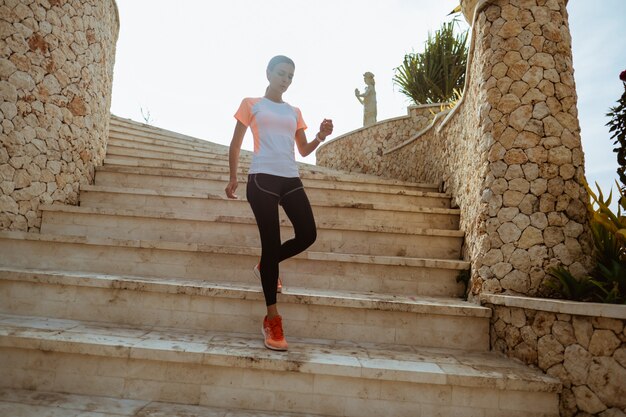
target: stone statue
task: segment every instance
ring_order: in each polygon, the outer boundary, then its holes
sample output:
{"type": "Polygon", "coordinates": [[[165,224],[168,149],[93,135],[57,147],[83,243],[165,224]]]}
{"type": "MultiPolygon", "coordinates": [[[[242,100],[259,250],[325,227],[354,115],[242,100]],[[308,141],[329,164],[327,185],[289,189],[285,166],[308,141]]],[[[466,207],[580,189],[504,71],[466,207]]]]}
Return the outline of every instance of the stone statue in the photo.
{"type": "Polygon", "coordinates": [[[377,108],[374,75],[370,71],[363,74],[366,87],[362,95],[358,88],[355,90],[355,96],[364,107],[363,126],[365,127],[370,126],[376,123],[377,113],[377,108]]]}

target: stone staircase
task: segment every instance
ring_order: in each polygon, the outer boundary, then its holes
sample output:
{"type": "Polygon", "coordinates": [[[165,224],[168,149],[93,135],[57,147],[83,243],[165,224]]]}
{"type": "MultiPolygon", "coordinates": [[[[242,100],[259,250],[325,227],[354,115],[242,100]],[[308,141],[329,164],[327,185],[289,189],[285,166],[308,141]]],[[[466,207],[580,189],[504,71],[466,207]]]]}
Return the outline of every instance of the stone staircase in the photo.
{"type": "MultiPolygon", "coordinates": [[[[459,229],[459,211],[450,207],[450,198],[432,184],[414,184],[340,172],[301,163],[301,174],[318,223],[318,240],[308,251],[280,265],[285,289],[278,302],[291,350],[285,353],[264,349],[259,329],[265,308],[260,285],[251,272],[260,255],[257,227],[246,200],[227,200],[222,192],[228,177],[227,148],[112,116],[106,161],[97,171],[95,185],[81,187],[80,206],[44,206],[41,233],[0,232],[0,411],[44,406],[38,394],[51,396],[58,407],[81,398],[100,404],[115,404],[109,415],[174,416],[322,415],[327,416],[485,416],[558,416],[559,381],[488,350],[490,310],[462,300],[463,286],[455,278],[470,265],[460,260],[463,234],[459,229]]],[[[241,173],[246,172],[250,154],[242,151],[241,173]]],[[[292,232],[288,220],[282,218],[283,239],[292,232]]],[[[242,173],[238,194],[245,197],[245,177],[242,173]]]]}

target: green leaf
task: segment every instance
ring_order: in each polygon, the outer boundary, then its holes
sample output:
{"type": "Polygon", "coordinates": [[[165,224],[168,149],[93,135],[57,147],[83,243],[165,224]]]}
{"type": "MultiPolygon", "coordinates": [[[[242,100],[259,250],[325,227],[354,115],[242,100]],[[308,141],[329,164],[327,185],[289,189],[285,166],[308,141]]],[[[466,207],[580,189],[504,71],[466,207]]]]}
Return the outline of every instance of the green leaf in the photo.
{"type": "Polygon", "coordinates": [[[400,91],[409,97],[417,104],[427,104],[452,100],[455,96],[454,89],[462,91],[465,81],[465,73],[467,62],[467,31],[459,35],[454,34],[454,21],[443,24],[441,28],[433,34],[429,32],[423,53],[406,54],[401,65],[394,69],[395,73],[392,81],[400,87],[400,91]]]}

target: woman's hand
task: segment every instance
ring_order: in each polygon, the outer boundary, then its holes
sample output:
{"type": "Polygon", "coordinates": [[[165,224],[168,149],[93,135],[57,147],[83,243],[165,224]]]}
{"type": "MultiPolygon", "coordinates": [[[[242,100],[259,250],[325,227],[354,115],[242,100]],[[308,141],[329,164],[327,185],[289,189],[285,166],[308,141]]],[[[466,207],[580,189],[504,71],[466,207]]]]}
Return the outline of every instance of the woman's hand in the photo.
{"type": "Polygon", "coordinates": [[[320,130],[318,134],[319,139],[323,142],[326,138],[326,137],[333,133],[333,127],[334,129],[333,123],[331,119],[324,119],[322,123],[320,125],[320,130]]]}
{"type": "Polygon", "coordinates": [[[231,179],[225,189],[226,196],[231,199],[237,199],[238,197],[235,193],[236,190],[238,186],[238,182],[237,179],[231,179]]]}

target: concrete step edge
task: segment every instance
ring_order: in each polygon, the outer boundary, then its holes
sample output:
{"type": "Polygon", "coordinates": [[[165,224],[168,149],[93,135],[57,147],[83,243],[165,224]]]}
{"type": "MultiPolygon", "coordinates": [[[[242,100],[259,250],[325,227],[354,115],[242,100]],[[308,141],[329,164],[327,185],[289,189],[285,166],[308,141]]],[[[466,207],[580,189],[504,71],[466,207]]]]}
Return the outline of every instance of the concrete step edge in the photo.
{"type": "MultiPolygon", "coordinates": [[[[227,155],[228,150],[228,146],[219,144],[212,142],[194,138],[188,139],[183,136],[181,140],[177,136],[167,135],[162,135],[154,140],[163,142],[163,147],[168,147],[167,143],[172,143],[178,145],[193,144],[189,146],[199,147],[198,146],[220,159],[226,160],[225,155],[227,155]]],[[[137,136],[145,138],[155,138],[158,132],[147,130],[138,131],[131,127],[129,132],[127,132],[129,142],[133,142],[133,138],[137,137],[137,136]]],[[[301,162],[299,162],[300,168],[307,166],[314,167],[319,170],[333,174],[340,174],[344,172],[336,169],[318,166],[301,162]]],[[[243,149],[242,148],[240,157],[249,158],[253,152],[243,149]]],[[[352,174],[364,177],[375,177],[371,175],[354,173],[352,174]]],[[[178,147],[172,147],[175,149],[181,149],[178,147]]]]}
{"type": "Polygon", "coordinates": [[[222,145],[223,149],[215,147],[205,147],[194,144],[187,145],[176,143],[163,143],[162,140],[156,137],[148,137],[132,133],[112,130],[109,133],[108,145],[132,149],[143,150],[165,151],[179,155],[192,156],[196,155],[200,157],[228,158],[228,146],[222,145]]]}
{"type": "MultiPolygon", "coordinates": [[[[12,231],[0,231],[0,239],[47,242],[52,243],[58,243],[77,244],[145,249],[175,250],[175,251],[242,255],[258,257],[260,253],[260,248],[232,246],[221,246],[204,244],[160,241],[132,240],[78,236],[47,234],[12,231]]],[[[345,254],[325,252],[310,252],[306,251],[296,256],[296,258],[318,261],[349,262],[356,263],[415,267],[456,269],[460,271],[469,268],[469,262],[458,260],[385,256],[378,256],[354,254],[345,254]]]]}
{"type": "MultiPolygon", "coordinates": [[[[118,136],[119,134],[111,132],[106,146],[113,148],[111,153],[123,155],[125,150],[157,152],[166,153],[186,157],[194,157],[217,161],[223,163],[228,162],[228,146],[224,150],[209,148],[205,148],[194,145],[172,144],[164,144],[158,139],[151,139],[139,137],[132,134],[128,134],[124,136],[118,136]]],[[[245,162],[249,163],[252,159],[253,153],[246,149],[241,149],[240,152],[239,162],[245,162]]]]}
{"type": "Polygon", "coordinates": [[[20,416],[59,416],[60,410],[66,410],[67,414],[62,417],[75,416],[122,417],[144,416],[167,416],[246,417],[323,417],[317,415],[288,412],[278,412],[255,410],[244,410],[197,405],[184,404],[160,401],[119,398],[100,395],[76,394],[70,394],[40,390],[28,390],[5,388],[0,388],[0,405],[12,405],[16,408],[15,413],[20,416]]]}
{"type": "MultiPolygon", "coordinates": [[[[439,188],[438,184],[419,183],[383,178],[370,175],[361,174],[344,171],[338,171],[302,162],[297,162],[301,175],[319,175],[350,182],[361,182],[371,184],[375,184],[397,186],[405,186],[410,189],[416,186],[431,187],[437,189],[439,188]]],[[[171,163],[186,164],[190,164],[189,171],[203,171],[205,166],[209,168],[228,168],[228,159],[219,159],[205,158],[201,161],[191,161],[168,157],[168,154],[164,152],[164,158],[129,155],[116,149],[107,150],[104,164],[119,165],[119,162],[108,162],[118,157],[129,158],[138,160],[165,161],[171,163]],[[202,169],[192,169],[198,165],[202,165],[202,169]]],[[[244,169],[248,167],[250,162],[250,156],[240,157],[239,165],[240,169],[244,169]]]]}
{"type": "Polygon", "coordinates": [[[469,352],[440,349],[416,349],[409,354],[386,349],[360,344],[358,350],[349,344],[345,346],[321,340],[291,339],[289,353],[271,351],[262,346],[261,337],[205,331],[189,333],[173,328],[138,327],[107,325],[105,323],[41,318],[0,314],[0,346],[13,348],[42,350],[54,352],[136,359],[142,360],[148,358],[155,361],[194,363],[200,365],[228,366],[262,370],[296,372],[404,382],[440,385],[450,385],[520,391],[558,393],[562,385],[555,379],[493,354],[479,356],[469,352]],[[165,344],[163,340],[174,342],[165,344]],[[481,356],[481,364],[476,363],[481,356]]]}
{"type": "MultiPolygon", "coordinates": [[[[112,115],[111,118],[111,126],[115,127],[118,126],[133,131],[137,131],[145,133],[162,135],[164,139],[175,139],[175,143],[180,143],[189,144],[195,146],[200,146],[207,149],[211,152],[216,149],[223,150],[226,155],[229,146],[219,144],[205,140],[186,135],[149,125],[112,115]]],[[[310,166],[330,174],[346,174],[358,177],[375,179],[378,178],[389,183],[395,183],[399,185],[407,185],[409,186],[414,183],[404,181],[389,179],[384,179],[371,175],[352,173],[319,166],[300,163],[304,166],[310,166]]],[[[241,151],[245,154],[252,154],[248,151],[241,151]]],[[[220,156],[224,153],[219,152],[220,156]]],[[[132,134],[129,135],[132,139],[132,134]]]]}
{"type": "Polygon", "coordinates": [[[128,129],[134,131],[153,134],[160,134],[167,138],[173,139],[174,142],[185,143],[193,143],[199,145],[206,145],[218,147],[227,147],[222,145],[195,137],[151,125],[146,124],[117,116],[111,115],[109,127],[119,127],[128,129]]]}
{"type": "MultiPolygon", "coordinates": [[[[126,194],[133,194],[156,195],[171,197],[205,198],[222,199],[227,199],[225,196],[208,193],[193,192],[187,191],[182,191],[178,192],[173,190],[165,191],[143,188],[134,188],[107,186],[102,186],[85,184],[81,186],[81,191],[91,191],[108,192],[126,194]]],[[[379,207],[384,210],[384,205],[380,204],[362,203],[349,203],[344,205],[342,204],[332,205],[335,207],[372,208],[379,207]]],[[[413,197],[443,199],[447,199],[451,196],[441,193],[419,192],[414,192],[418,194],[413,197]]],[[[411,210],[405,211],[413,211],[413,205],[411,210]]]]}
{"type": "Polygon", "coordinates": [[[123,144],[107,144],[107,155],[131,156],[136,156],[135,153],[148,153],[152,154],[151,158],[156,159],[165,159],[182,162],[207,163],[211,161],[217,161],[228,164],[228,155],[213,154],[189,155],[185,153],[182,154],[171,148],[163,148],[159,150],[146,149],[135,145],[135,143],[126,142],[123,144]]]}
{"type": "MultiPolygon", "coordinates": [[[[96,193],[147,196],[182,199],[193,199],[213,201],[228,201],[237,204],[247,204],[247,200],[241,195],[236,199],[228,199],[222,192],[216,193],[190,191],[166,190],[109,186],[91,185],[83,185],[80,190],[85,193],[93,192],[96,193]]],[[[413,205],[409,204],[390,204],[386,202],[380,203],[361,203],[357,202],[339,203],[313,200],[310,205],[314,207],[344,208],[404,213],[430,213],[443,214],[440,212],[428,211],[428,209],[441,209],[448,210],[445,208],[413,205]]],[[[426,196],[423,198],[440,198],[435,195],[435,197],[426,196]]]]}
{"type": "MultiPolygon", "coordinates": [[[[173,277],[169,279],[99,274],[80,272],[15,269],[8,267],[0,266],[0,280],[78,286],[84,287],[131,290],[158,293],[227,298],[231,299],[264,301],[263,293],[258,284],[227,283],[195,280],[183,280],[173,277]]],[[[431,314],[466,317],[480,317],[487,318],[491,316],[490,309],[453,297],[404,296],[355,292],[351,291],[327,290],[294,287],[288,286],[281,295],[281,303],[285,303],[335,307],[421,314],[431,314]]]]}
{"type": "MultiPolygon", "coordinates": [[[[124,139],[115,137],[111,143],[118,148],[137,150],[148,150],[161,153],[172,154],[180,156],[188,156],[200,158],[213,158],[224,161],[228,161],[228,156],[221,154],[213,154],[200,151],[190,150],[182,150],[174,148],[166,150],[163,146],[157,144],[138,142],[133,142],[133,138],[126,138],[124,139]]],[[[381,184],[390,185],[406,185],[412,187],[417,186],[425,188],[432,188],[437,190],[440,185],[429,183],[415,183],[403,181],[379,179],[381,184]]],[[[359,176],[354,174],[337,172],[336,175],[326,174],[326,176],[336,179],[344,179],[350,182],[352,176],[356,180],[360,179],[364,181],[375,181],[377,177],[371,176],[359,176]]],[[[112,155],[125,155],[117,149],[110,153],[112,155]]],[[[244,161],[248,161],[252,154],[240,158],[240,162],[244,161]]]]}
{"type": "MultiPolygon", "coordinates": [[[[395,190],[387,188],[391,184],[377,183],[371,183],[363,181],[353,181],[353,179],[348,177],[339,177],[309,172],[302,172],[301,178],[306,187],[315,187],[330,190],[343,190],[361,192],[375,193],[385,195],[395,195],[414,196],[416,192],[433,192],[438,193],[438,187],[434,185],[416,183],[411,188],[421,188],[432,189],[433,191],[423,191],[411,189],[403,190],[395,190]],[[328,182],[328,185],[320,184],[319,182],[328,182]],[[367,189],[368,186],[376,189],[367,189]],[[312,181],[318,181],[315,185],[312,181]]],[[[96,173],[132,174],[134,175],[168,177],[185,179],[222,181],[227,182],[229,178],[229,174],[224,170],[218,170],[192,171],[173,168],[166,168],[131,166],[107,164],[100,167],[96,168],[96,173]]],[[[241,183],[245,183],[248,175],[242,174],[239,177],[241,183]]],[[[398,186],[394,184],[390,186],[398,186]]]]}
{"type": "MultiPolygon", "coordinates": [[[[187,216],[183,213],[177,213],[175,218],[174,213],[168,214],[161,212],[142,209],[129,209],[74,206],[58,204],[51,205],[43,205],[38,208],[45,212],[58,212],[74,214],[87,214],[117,216],[152,219],[182,220],[202,222],[246,224],[257,225],[254,217],[211,215],[201,218],[191,216],[187,216]]],[[[412,235],[442,236],[445,237],[463,237],[464,233],[459,230],[424,228],[403,229],[394,227],[378,226],[337,225],[333,224],[328,224],[322,221],[315,221],[318,229],[358,231],[412,235]]],[[[281,219],[281,226],[291,226],[287,219],[281,219]]]]}

